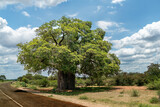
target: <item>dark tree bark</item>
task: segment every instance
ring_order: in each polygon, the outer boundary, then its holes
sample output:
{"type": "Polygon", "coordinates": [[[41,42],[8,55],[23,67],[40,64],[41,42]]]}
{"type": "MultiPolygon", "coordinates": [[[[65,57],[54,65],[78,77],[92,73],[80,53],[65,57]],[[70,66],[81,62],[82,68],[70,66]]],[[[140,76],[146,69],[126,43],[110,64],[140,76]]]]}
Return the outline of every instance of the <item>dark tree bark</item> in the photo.
{"type": "Polygon", "coordinates": [[[71,90],[75,89],[75,74],[73,73],[66,73],[62,71],[59,71],[58,74],[58,90],[71,90]]]}

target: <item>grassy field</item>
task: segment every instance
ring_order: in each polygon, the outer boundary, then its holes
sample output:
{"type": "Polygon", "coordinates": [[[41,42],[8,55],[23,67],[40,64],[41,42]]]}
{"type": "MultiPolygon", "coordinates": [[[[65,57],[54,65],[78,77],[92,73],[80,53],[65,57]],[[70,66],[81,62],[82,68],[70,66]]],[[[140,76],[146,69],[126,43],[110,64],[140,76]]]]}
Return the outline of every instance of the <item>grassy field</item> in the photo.
{"type": "MultiPolygon", "coordinates": [[[[131,86],[130,89],[126,89],[122,87],[122,89],[117,89],[103,90],[103,92],[93,91],[92,89],[92,92],[87,92],[87,91],[83,93],[79,94],[74,94],[71,96],[69,97],[76,99],[85,101],[89,102],[96,103],[104,105],[111,107],[160,107],[160,103],[156,104],[152,104],[150,103],[150,99],[153,97],[158,97],[157,95],[157,91],[154,91],[143,89],[136,87],[138,89],[133,89],[135,88],[135,86],[131,86]]],[[[67,97],[69,96],[65,94],[60,96],[67,97]]],[[[69,93],[73,93],[75,92],[71,92],[69,93]]],[[[53,95],[54,97],[54,94],[53,95]]]]}
{"type": "MultiPolygon", "coordinates": [[[[105,107],[160,107],[160,103],[159,102],[155,104],[150,103],[150,101],[152,97],[157,97],[158,99],[157,91],[152,90],[148,90],[146,87],[130,86],[104,87],[77,87],[77,89],[73,91],[69,90],[64,92],[58,92],[53,89],[53,87],[44,88],[35,86],[33,85],[27,85],[26,87],[31,89],[38,90],[41,92],[41,95],[45,95],[46,96],[68,101],[79,102],[85,102],[86,104],[89,103],[89,105],[93,104],[99,104],[99,106],[105,107]]],[[[12,84],[15,87],[22,87],[21,83],[20,82],[16,82],[12,84]]]]}

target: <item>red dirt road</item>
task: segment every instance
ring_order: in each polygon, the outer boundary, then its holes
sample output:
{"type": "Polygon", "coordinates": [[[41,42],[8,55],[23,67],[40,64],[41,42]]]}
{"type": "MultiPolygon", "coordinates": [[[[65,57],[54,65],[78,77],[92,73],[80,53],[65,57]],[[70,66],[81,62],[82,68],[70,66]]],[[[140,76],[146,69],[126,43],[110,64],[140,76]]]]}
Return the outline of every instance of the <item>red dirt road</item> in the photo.
{"type": "Polygon", "coordinates": [[[20,90],[17,89],[10,86],[10,83],[4,83],[0,84],[0,107],[84,107],[84,106],[68,102],[62,101],[59,100],[46,97],[32,94],[32,93],[27,92],[20,90]],[[7,94],[8,96],[8,97],[6,96],[7,94]],[[16,104],[17,103],[19,104],[16,104]]]}

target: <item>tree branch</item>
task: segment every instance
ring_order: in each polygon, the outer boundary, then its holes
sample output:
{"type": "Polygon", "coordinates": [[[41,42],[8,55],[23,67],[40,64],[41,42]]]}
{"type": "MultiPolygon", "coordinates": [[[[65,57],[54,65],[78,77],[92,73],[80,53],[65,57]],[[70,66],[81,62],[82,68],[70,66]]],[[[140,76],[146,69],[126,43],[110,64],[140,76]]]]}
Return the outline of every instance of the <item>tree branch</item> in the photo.
{"type": "Polygon", "coordinates": [[[53,39],[56,45],[58,44],[56,40],[52,34],[51,35],[51,36],[53,39]]]}
{"type": "Polygon", "coordinates": [[[60,42],[59,41],[59,46],[61,46],[61,44],[64,39],[64,33],[63,31],[63,36],[60,42]]]}

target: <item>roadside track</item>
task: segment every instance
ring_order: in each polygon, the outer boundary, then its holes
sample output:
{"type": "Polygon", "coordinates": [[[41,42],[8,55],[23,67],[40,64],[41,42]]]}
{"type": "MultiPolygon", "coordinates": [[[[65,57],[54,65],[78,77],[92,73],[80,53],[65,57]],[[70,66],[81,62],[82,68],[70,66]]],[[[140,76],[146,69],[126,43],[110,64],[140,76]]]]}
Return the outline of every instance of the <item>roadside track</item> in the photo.
{"type": "Polygon", "coordinates": [[[10,83],[1,83],[0,86],[0,107],[86,107],[78,104],[70,103],[72,102],[67,102],[55,99],[42,96],[33,94],[25,91],[19,90],[10,86],[10,83]]]}
{"type": "Polygon", "coordinates": [[[20,107],[24,107],[16,101],[6,94],[0,89],[0,92],[5,96],[11,100],[20,107]]]}

